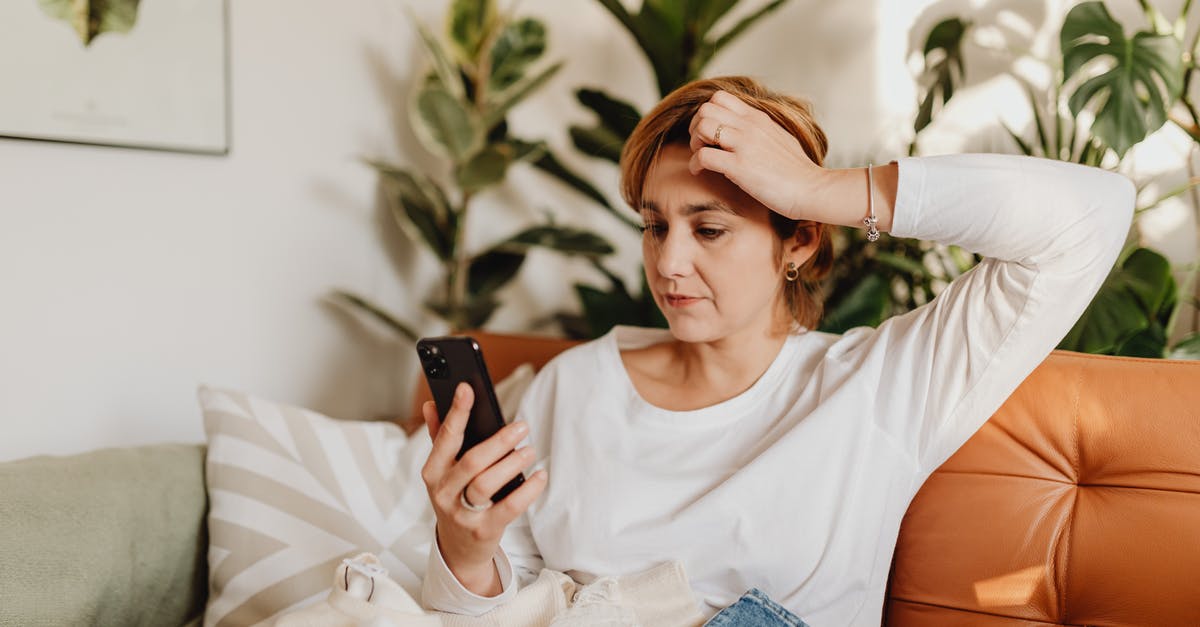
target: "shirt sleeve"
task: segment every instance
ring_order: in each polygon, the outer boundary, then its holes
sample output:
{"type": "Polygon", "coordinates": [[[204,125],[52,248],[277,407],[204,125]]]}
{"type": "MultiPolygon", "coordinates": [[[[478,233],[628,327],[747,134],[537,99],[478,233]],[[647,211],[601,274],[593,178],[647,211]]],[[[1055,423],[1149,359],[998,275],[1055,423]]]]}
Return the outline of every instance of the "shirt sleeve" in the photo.
{"type": "Polygon", "coordinates": [[[1133,215],[1135,188],[1126,177],[1097,168],[1026,156],[980,154],[901,159],[891,235],[953,244],[984,256],[983,261],[951,282],[932,301],[912,311],[888,319],[876,328],[860,327],[846,331],[836,352],[876,385],[876,394],[863,398],[878,427],[914,458],[922,482],[988,420],[1026,377],[1041,363],[1074,325],[1109,274],[1126,239],[1133,215]]]}
{"type": "MultiPolygon", "coordinates": [[[[450,613],[478,616],[512,600],[520,589],[532,584],[545,564],[532,534],[530,518],[538,505],[536,501],[506,528],[494,558],[503,586],[502,593],[493,597],[483,597],[465,589],[445,563],[436,541],[432,543],[425,577],[422,584],[422,600],[427,608],[450,613]]],[[[532,445],[536,453],[544,457],[525,471],[526,476],[548,465],[549,438],[547,428],[550,404],[545,397],[545,391],[550,383],[552,366],[548,365],[534,380],[523,396],[516,415],[516,420],[525,420],[530,426],[530,433],[519,446],[532,445]]]]}

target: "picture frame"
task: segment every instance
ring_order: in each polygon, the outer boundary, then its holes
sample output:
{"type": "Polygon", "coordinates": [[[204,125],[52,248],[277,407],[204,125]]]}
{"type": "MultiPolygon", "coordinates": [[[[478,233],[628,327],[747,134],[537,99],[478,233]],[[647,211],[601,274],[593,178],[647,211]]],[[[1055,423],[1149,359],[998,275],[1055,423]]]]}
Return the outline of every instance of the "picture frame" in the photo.
{"type": "Polygon", "coordinates": [[[8,138],[86,144],[215,155],[228,155],[231,145],[231,125],[229,49],[229,8],[227,0],[10,0],[0,3],[0,75],[5,94],[0,100],[0,137],[8,138]]]}

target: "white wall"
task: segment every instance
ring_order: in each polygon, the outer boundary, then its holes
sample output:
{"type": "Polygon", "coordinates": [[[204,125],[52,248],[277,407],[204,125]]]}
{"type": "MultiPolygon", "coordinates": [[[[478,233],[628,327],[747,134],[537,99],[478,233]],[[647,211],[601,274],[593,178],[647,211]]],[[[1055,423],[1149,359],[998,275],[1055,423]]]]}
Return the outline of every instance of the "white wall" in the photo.
{"type": "MultiPolygon", "coordinates": [[[[354,288],[409,318],[419,317],[419,299],[431,285],[434,263],[399,235],[379,205],[375,177],[357,158],[374,155],[429,168],[437,163],[420,149],[406,125],[406,94],[421,55],[398,0],[299,3],[282,0],[233,0],[231,6],[233,147],[228,157],[209,157],[0,139],[0,459],[163,441],[200,441],[203,437],[194,392],[198,383],[232,387],[348,419],[404,412],[415,377],[410,348],[320,302],[332,287],[354,288]]],[[[913,22],[930,25],[945,14],[966,14],[980,3],[918,0],[794,0],[716,59],[710,73],[749,73],[774,86],[810,97],[833,143],[832,166],[898,157],[905,149],[916,97],[905,55],[913,22]]],[[[571,95],[575,86],[598,86],[647,108],[655,98],[652,76],[626,34],[590,0],[525,0],[519,7],[548,21],[552,56],[567,61],[566,69],[510,119],[521,135],[548,139],[568,161],[615,190],[614,170],[570,153],[563,122],[588,120],[571,95]]],[[[469,226],[467,246],[481,246],[498,232],[514,231],[546,212],[609,234],[622,250],[613,265],[633,281],[637,267],[635,236],[534,170],[514,170],[509,187],[482,198],[469,226]]],[[[493,325],[500,330],[530,329],[530,321],[574,304],[569,284],[594,277],[581,263],[559,264],[551,254],[533,254],[493,325]]],[[[978,132],[1000,108],[1013,124],[1022,125],[1020,96],[1005,79],[994,79],[967,91],[929,136],[928,152],[993,148],[998,136],[978,132]]],[[[1154,234],[1179,261],[1195,258],[1195,228],[1186,206],[1159,209],[1154,234]]],[[[1033,16],[1034,26],[1022,31],[1033,44],[1051,42],[1062,3],[1003,2],[1033,16]]],[[[1186,143],[1169,134],[1142,159],[1149,170],[1178,173],[1186,143]]],[[[975,49],[971,69],[985,76],[1005,61],[975,49]]],[[[428,24],[439,20],[445,0],[413,2],[428,24]]],[[[440,330],[425,317],[426,332],[440,330]]]]}

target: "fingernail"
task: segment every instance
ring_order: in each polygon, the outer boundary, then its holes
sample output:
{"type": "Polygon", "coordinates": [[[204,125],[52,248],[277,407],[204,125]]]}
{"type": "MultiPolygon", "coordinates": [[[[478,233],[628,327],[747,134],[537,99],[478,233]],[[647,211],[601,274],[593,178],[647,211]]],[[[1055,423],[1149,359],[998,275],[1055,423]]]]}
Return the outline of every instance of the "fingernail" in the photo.
{"type": "Polygon", "coordinates": [[[528,431],[528,424],[523,421],[519,421],[515,423],[513,429],[516,436],[521,436],[525,435],[528,431]]]}
{"type": "Polygon", "coordinates": [[[465,399],[467,383],[461,383],[457,386],[455,394],[455,398],[459,400],[465,399]]]}

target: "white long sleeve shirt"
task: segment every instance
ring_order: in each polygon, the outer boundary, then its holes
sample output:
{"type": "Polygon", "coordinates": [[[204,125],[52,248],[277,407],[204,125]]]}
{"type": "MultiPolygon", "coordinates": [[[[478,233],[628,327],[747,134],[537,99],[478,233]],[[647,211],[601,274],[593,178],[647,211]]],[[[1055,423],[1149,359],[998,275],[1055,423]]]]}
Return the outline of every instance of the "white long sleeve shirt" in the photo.
{"type": "Polygon", "coordinates": [[[810,331],[791,336],[759,380],[735,398],[695,411],[666,411],[641,399],[624,369],[619,350],[669,340],[666,330],[619,327],[601,338],[567,351],[548,363],[527,390],[517,417],[530,423],[530,440],[549,473],[547,490],[506,532],[496,559],[505,590],[494,598],[479,597],[460,585],[433,546],[423,594],[427,607],[476,615],[509,600],[544,567],[565,572],[585,585],[599,576],[632,573],[669,560],[681,560],[700,609],[708,617],[756,586],[814,627],[878,626],[900,520],[922,483],[987,420],[1069,331],[1096,293],[1118,257],[1131,223],[1135,189],[1127,178],[1098,169],[1036,158],[999,155],[957,155],[901,159],[892,235],[955,244],[986,259],[954,280],[930,303],[873,327],[856,327],[841,335],[810,331]]]}

